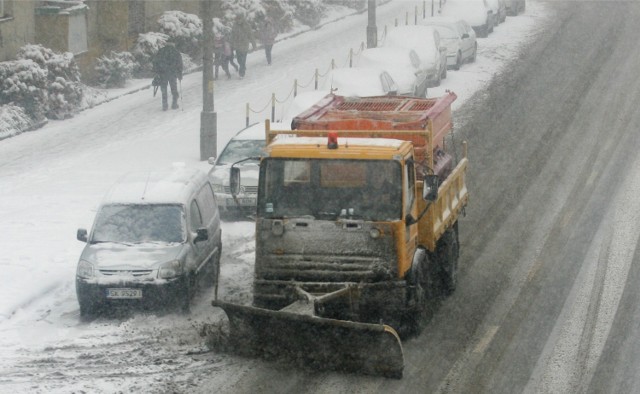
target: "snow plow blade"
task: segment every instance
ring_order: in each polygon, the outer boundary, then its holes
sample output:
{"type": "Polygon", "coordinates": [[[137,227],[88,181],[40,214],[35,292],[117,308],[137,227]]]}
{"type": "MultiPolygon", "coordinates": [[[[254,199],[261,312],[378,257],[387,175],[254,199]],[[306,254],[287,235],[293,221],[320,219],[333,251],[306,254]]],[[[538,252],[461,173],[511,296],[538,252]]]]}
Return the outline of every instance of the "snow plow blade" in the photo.
{"type": "Polygon", "coordinates": [[[230,325],[229,344],[233,351],[245,355],[284,360],[316,369],[352,372],[396,378],[402,378],[404,360],[401,342],[395,330],[390,326],[324,318],[307,314],[272,310],[234,304],[213,300],[213,306],[222,308],[228,317],[230,325]]]}

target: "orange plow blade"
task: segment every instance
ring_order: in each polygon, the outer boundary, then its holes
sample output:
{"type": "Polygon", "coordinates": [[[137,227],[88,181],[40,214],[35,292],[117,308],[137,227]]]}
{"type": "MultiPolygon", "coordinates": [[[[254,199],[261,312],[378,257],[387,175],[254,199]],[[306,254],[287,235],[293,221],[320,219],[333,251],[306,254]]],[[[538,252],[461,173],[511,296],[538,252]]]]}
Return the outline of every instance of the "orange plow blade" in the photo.
{"type": "Polygon", "coordinates": [[[343,371],[397,378],[402,378],[404,360],[402,346],[396,331],[390,326],[324,318],[307,314],[271,310],[217,301],[213,301],[213,306],[222,308],[228,317],[230,325],[229,341],[232,349],[244,355],[259,356],[271,359],[276,358],[310,367],[314,369],[343,371]]]}

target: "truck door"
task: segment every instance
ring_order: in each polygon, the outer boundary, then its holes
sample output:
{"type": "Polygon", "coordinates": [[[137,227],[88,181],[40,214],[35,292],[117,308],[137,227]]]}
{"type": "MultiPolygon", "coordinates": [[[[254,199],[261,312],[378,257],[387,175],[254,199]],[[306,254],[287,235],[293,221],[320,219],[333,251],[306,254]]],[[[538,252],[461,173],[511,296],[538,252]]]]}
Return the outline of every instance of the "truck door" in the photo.
{"type": "MultiPolygon", "coordinates": [[[[409,213],[416,218],[418,214],[417,210],[415,166],[411,157],[405,161],[403,172],[403,218],[406,218],[409,213]]],[[[405,222],[405,234],[404,240],[405,244],[403,249],[405,252],[401,266],[407,269],[411,266],[412,260],[417,246],[418,230],[418,225],[409,225],[405,222]]]]}

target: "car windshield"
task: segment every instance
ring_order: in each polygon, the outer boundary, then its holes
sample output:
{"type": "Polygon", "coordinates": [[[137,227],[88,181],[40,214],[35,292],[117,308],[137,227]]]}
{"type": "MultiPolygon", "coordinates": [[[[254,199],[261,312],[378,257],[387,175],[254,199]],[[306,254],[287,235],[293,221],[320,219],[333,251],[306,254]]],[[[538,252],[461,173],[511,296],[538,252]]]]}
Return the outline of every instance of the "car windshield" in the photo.
{"type": "Polygon", "coordinates": [[[231,164],[249,157],[257,157],[262,155],[265,144],[265,140],[248,140],[232,139],[227,145],[221,154],[218,160],[218,164],[231,164]]]}
{"type": "Polygon", "coordinates": [[[369,160],[327,160],[317,159],[305,160],[272,158],[266,160],[261,167],[258,208],[260,216],[272,218],[311,216],[317,219],[334,220],[342,217],[369,220],[400,220],[402,212],[402,177],[400,163],[393,161],[369,160]]]}
{"type": "Polygon", "coordinates": [[[454,29],[447,26],[440,26],[442,25],[434,26],[436,25],[432,26],[437,30],[441,37],[443,39],[447,40],[456,39],[459,37],[457,31],[454,29]]]}
{"type": "Polygon", "coordinates": [[[129,244],[150,242],[155,243],[179,243],[184,241],[186,235],[184,218],[182,205],[176,204],[115,204],[103,206],[96,216],[91,243],[112,242],[129,244]]]}

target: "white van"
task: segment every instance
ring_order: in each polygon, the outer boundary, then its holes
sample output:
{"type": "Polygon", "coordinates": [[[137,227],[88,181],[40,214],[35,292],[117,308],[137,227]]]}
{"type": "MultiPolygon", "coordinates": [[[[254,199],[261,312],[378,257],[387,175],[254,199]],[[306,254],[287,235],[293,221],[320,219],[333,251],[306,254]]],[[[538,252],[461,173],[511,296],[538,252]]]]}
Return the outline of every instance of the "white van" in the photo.
{"type": "Polygon", "coordinates": [[[212,186],[206,173],[200,170],[183,168],[176,168],[169,171],[129,173],[121,178],[110,190],[99,207],[90,233],[85,229],[78,229],[77,239],[87,243],[79,259],[76,275],[76,291],[82,317],[90,316],[104,307],[120,305],[139,305],[147,309],[167,305],[175,305],[188,312],[191,299],[200,283],[216,284],[218,278],[221,249],[220,217],[212,186]]]}

